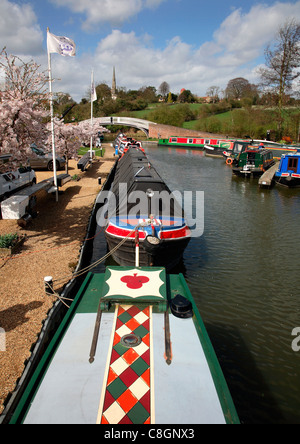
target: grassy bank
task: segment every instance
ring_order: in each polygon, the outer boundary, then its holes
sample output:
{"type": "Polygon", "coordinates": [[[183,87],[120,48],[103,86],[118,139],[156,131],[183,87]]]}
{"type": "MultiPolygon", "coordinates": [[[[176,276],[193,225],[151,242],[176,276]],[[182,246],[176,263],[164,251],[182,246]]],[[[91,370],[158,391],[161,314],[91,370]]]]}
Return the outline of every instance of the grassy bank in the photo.
{"type": "Polygon", "coordinates": [[[192,130],[202,131],[212,133],[226,134],[231,137],[251,137],[259,139],[266,137],[268,130],[270,134],[273,141],[280,141],[282,135],[288,139],[295,142],[299,142],[300,114],[299,107],[287,107],[284,111],[283,117],[284,121],[283,127],[284,131],[281,136],[278,132],[278,116],[276,108],[267,108],[263,106],[252,106],[242,107],[240,102],[233,104],[222,102],[216,104],[164,104],[154,103],[149,105],[145,110],[119,114],[123,116],[146,119],[158,123],[176,126],[192,130]]]}

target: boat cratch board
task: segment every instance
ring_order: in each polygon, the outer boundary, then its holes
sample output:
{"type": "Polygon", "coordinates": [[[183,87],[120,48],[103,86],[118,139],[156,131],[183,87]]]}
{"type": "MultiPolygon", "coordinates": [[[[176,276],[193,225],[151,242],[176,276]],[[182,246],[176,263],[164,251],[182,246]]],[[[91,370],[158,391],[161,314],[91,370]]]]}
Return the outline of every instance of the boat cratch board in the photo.
{"type": "Polygon", "coordinates": [[[14,411],[10,416],[9,423],[44,424],[180,424],[240,423],[225,380],[202,320],[188,287],[182,275],[167,275],[164,267],[107,267],[105,273],[89,273],[75,297],[71,306],[29,382],[14,411]],[[93,359],[89,359],[91,344],[95,345],[93,359]]]}
{"type": "Polygon", "coordinates": [[[150,300],[152,303],[166,301],[166,291],[165,284],[166,280],[164,268],[153,269],[151,267],[140,270],[139,268],[125,267],[121,269],[118,267],[108,267],[105,274],[105,284],[103,290],[104,293],[102,297],[102,301],[123,301],[137,299],[141,302],[146,302],[150,300]]]}

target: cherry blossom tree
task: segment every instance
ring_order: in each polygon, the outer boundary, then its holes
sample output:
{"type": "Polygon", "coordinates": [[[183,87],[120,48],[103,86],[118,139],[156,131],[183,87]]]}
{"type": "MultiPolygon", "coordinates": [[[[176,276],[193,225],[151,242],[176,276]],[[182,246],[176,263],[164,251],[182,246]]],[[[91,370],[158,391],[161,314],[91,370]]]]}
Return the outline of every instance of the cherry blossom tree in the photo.
{"type": "Polygon", "coordinates": [[[47,136],[47,128],[46,123],[49,113],[47,106],[47,102],[48,96],[46,92],[47,76],[39,70],[40,67],[34,61],[24,62],[16,56],[8,55],[5,48],[0,52],[0,73],[4,83],[3,89],[0,93],[0,154],[12,154],[12,162],[14,166],[26,163],[28,156],[32,154],[30,147],[31,143],[43,144],[47,136]]]}
{"type": "MultiPolygon", "coordinates": [[[[47,146],[51,152],[52,146],[52,141],[49,106],[48,79],[48,74],[40,71],[40,66],[33,61],[25,62],[16,56],[8,55],[5,48],[0,52],[0,77],[5,82],[0,95],[0,155],[11,154],[10,164],[0,165],[3,171],[21,164],[26,164],[29,157],[34,155],[30,147],[33,142],[38,146],[47,146]]],[[[91,136],[95,137],[98,131],[105,132],[109,130],[99,126],[99,122],[95,121],[92,126],[89,120],[75,124],[64,124],[63,120],[55,118],[54,132],[56,153],[67,158],[67,169],[69,159],[77,157],[78,150],[83,142],[89,143],[91,136]]]]}
{"type": "MultiPolygon", "coordinates": [[[[77,158],[77,152],[81,145],[80,139],[81,135],[78,125],[68,124],[64,124],[64,122],[58,118],[54,118],[54,125],[55,147],[56,153],[60,156],[64,156],[66,159],[66,171],[68,174],[68,162],[70,158],[77,158]]],[[[50,147],[52,147],[51,123],[49,123],[47,124],[48,132],[48,136],[46,144],[50,147]]]]}
{"type": "MultiPolygon", "coordinates": [[[[57,154],[66,158],[66,171],[68,174],[68,162],[70,158],[78,159],[78,151],[82,144],[89,144],[90,142],[91,135],[95,136],[98,131],[105,132],[109,131],[105,128],[100,126],[98,122],[94,121],[92,126],[89,120],[84,121],[74,124],[70,123],[66,124],[61,120],[55,117],[54,122],[55,148],[57,154]]],[[[48,124],[49,135],[46,143],[50,146],[52,142],[52,137],[50,133],[50,124],[48,124]]]]}

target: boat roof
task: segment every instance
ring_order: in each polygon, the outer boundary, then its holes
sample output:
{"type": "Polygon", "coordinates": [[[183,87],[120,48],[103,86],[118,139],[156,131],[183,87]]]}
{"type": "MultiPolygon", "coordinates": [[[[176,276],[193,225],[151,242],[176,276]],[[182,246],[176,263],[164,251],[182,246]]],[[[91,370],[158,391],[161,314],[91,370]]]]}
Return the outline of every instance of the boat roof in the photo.
{"type": "MultiPolygon", "coordinates": [[[[130,147],[126,153],[122,157],[119,161],[117,168],[114,182],[115,184],[122,183],[126,183],[129,189],[133,183],[137,182],[141,183],[145,182],[150,183],[150,182],[163,184],[164,182],[156,170],[150,163],[147,157],[143,151],[134,147],[130,147]]],[[[113,189],[113,191],[117,191],[117,189],[113,189]]]]}
{"type": "Polygon", "coordinates": [[[12,418],[12,423],[41,424],[88,424],[92,423],[113,424],[178,424],[239,423],[238,418],[224,378],[201,318],[182,275],[167,276],[163,268],[108,267],[105,273],[88,275],[38,367],[12,418]],[[186,319],[173,315],[167,306],[175,300],[178,292],[189,301],[193,316],[186,319]],[[96,352],[92,364],[89,360],[92,339],[100,306],[102,311],[96,352]],[[140,339],[133,345],[133,336],[140,339]],[[166,331],[171,333],[167,342],[166,331]],[[139,288],[138,281],[144,283],[139,288]]]}
{"type": "Polygon", "coordinates": [[[267,154],[271,155],[273,154],[271,150],[265,149],[261,149],[254,147],[249,146],[246,150],[241,153],[241,157],[243,155],[247,155],[249,153],[253,153],[263,155],[267,154]]]}
{"type": "MultiPolygon", "coordinates": [[[[155,192],[161,193],[165,192],[169,195],[171,195],[171,191],[164,181],[153,166],[149,161],[145,153],[139,149],[131,147],[122,157],[119,161],[111,191],[112,191],[115,197],[117,205],[117,214],[127,214],[136,207],[137,202],[128,202],[127,196],[131,193],[136,192],[141,192],[145,193],[150,189],[155,192]],[[123,195],[123,190],[126,185],[126,196],[123,195]]],[[[160,205],[159,212],[156,216],[161,215],[183,215],[183,210],[179,203],[174,199],[170,199],[167,206],[160,205]]],[[[158,197],[156,196],[156,201],[158,197]]]]}
{"type": "Polygon", "coordinates": [[[300,157],[300,150],[296,152],[290,152],[282,155],[283,159],[285,157],[300,157]]]}

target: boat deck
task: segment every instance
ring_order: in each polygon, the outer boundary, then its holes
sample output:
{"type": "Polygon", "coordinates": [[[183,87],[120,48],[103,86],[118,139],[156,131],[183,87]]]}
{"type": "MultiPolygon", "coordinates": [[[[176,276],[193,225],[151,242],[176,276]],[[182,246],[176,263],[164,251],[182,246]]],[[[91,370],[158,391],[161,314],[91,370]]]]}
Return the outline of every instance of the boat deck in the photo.
{"type": "Polygon", "coordinates": [[[187,319],[178,318],[166,309],[170,295],[175,296],[178,292],[187,296],[189,291],[181,274],[166,277],[164,268],[145,269],[126,267],[109,267],[105,274],[89,274],[38,368],[34,377],[11,422],[23,422],[27,424],[96,424],[186,424],[238,422],[236,414],[227,386],[197,309],[193,303],[194,316],[187,319]],[[93,348],[93,333],[100,312],[101,318],[97,343],[97,347],[93,348]],[[28,399],[28,392],[32,397],[36,387],[39,387],[33,399],[28,399]]]}

